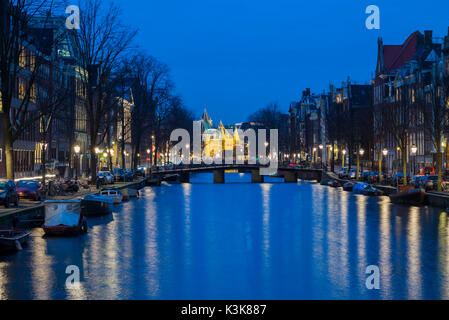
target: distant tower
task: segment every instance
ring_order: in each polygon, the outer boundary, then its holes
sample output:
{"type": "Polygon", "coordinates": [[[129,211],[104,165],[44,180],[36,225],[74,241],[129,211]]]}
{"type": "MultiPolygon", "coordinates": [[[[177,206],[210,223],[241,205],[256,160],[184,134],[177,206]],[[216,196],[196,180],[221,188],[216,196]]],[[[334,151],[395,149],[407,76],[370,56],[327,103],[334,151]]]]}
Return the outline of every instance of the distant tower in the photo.
{"type": "Polygon", "coordinates": [[[290,115],[289,120],[289,138],[288,136],[289,144],[289,153],[292,154],[296,154],[297,149],[297,145],[296,140],[297,142],[296,135],[297,132],[296,127],[296,117],[295,108],[290,103],[289,111],[290,115]]]}

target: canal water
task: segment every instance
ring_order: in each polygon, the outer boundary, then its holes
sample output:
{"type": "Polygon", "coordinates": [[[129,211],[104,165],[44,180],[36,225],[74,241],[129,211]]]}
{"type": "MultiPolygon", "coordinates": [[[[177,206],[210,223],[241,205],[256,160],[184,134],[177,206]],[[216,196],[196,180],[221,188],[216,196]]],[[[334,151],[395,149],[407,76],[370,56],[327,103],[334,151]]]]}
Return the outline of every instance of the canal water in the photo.
{"type": "Polygon", "coordinates": [[[250,184],[250,175],[227,174],[225,185],[213,185],[211,173],[192,176],[191,184],[166,184],[159,188],[142,189],[142,197],[117,206],[111,217],[89,219],[90,228],[87,235],[73,238],[58,238],[44,239],[41,229],[34,230],[29,244],[23,251],[0,257],[0,299],[449,299],[449,249],[448,216],[446,212],[428,207],[421,208],[392,205],[386,197],[366,197],[311,183],[285,184],[275,178],[264,184],[250,184]],[[366,289],[366,269],[370,264],[380,268],[380,290],[366,289]],[[74,289],[66,289],[66,267],[73,265],[80,269],[81,286],[74,289]]]}

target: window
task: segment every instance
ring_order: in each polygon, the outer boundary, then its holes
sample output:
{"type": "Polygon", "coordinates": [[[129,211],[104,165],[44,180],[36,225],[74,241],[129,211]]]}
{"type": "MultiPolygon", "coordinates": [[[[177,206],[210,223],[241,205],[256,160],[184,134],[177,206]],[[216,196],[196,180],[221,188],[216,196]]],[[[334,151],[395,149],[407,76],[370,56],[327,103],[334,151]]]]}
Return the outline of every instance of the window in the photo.
{"type": "Polygon", "coordinates": [[[0,149],[0,164],[2,161],[2,151],[3,151],[1,147],[0,149]]]}

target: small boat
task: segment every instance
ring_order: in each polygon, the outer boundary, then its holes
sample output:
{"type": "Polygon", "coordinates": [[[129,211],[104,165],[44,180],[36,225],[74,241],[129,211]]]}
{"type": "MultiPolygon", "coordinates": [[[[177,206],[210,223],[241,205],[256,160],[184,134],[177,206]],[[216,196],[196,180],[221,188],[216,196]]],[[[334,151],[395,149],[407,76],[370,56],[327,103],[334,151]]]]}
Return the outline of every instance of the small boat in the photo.
{"type": "Polygon", "coordinates": [[[353,187],[353,193],[358,194],[364,194],[364,189],[368,187],[370,185],[366,183],[356,183],[353,187]]]}
{"type": "Polygon", "coordinates": [[[424,189],[415,188],[412,186],[408,186],[406,187],[400,187],[399,192],[390,195],[390,202],[397,204],[405,204],[417,206],[421,206],[425,204],[426,200],[426,193],[424,189]]]}
{"type": "Polygon", "coordinates": [[[122,201],[125,202],[129,200],[129,196],[128,189],[124,188],[126,189],[121,189],[120,192],[122,195],[122,201]]]}
{"type": "Polygon", "coordinates": [[[112,199],[113,200],[113,204],[119,204],[122,202],[123,198],[123,197],[120,191],[116,189],[105,189],[100,192],[100,195],[108,197],[112,199]]]}
{"type": "Polygon", "coordinates": [[[348,182],[343,185],[343,190],[346,191],[352,192],[353,191],[354,183],[350,182],[348,182]]]}
{"type": "Polygon", "coordinates": [[[56,200],[52,201],[45,201],[45,220],[43,228],[46,235],[51,236],[64,236],[81,234],[87,232],[87,222],[81,211],[81,200],[56,200]]]}
{"type": "Polygon", "coordinates": [[[379,196],[383,195],[383,191],[382,191],[378,189],[372,185],[369,185],[363,189],[363,194],[367,196],[379,196]]]}
{"type": "Polygon", "coordinates": [[[22,251],[23,245],[27,242],[31,232],[26,230],[14,229],[9,229],[5,230],[0,230],[0,251],[22,251]]]}
{"type": "Polygon", "coordinates": [[[82,211],[83,215],[88,217],[91,216],[100,216],[110,214],[112,213],[113,202],[112,198],[100,195],[95,195],[91,194],[85,196],[81,201],[82,211]]]}
{"type": "Polygon", "coordinates": [[[162,179],[162,181],[169,182],[175,182],[179,181],[179,179],[180,175],[178,174],[171,174],[164,176],[162,179]]]}
{"type": "Polygon", "coordinates": [[[139,197],[139,191],[137,189],[133,188],[129,188],[127,189],[129,198],[135,198],[139,197]]]}
{"type": "Polygon", "coordinates": [[[145,185],[148,186],[161,186],[161,180],[158,178],[148,178],[147,180],[146,178],[145,185]]]}
{"type": "Polygon", "coordinates": [[[341,187],[341,185],[338,181],[334,180],[332,180],[328,182],[328,185],[335,188],[341,187]]]}

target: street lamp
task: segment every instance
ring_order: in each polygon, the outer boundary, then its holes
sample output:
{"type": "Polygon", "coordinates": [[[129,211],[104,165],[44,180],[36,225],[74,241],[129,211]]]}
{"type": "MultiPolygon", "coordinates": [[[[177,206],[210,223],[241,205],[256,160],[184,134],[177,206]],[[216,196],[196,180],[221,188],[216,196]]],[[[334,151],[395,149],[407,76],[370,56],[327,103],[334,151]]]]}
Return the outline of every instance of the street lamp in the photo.
{"type": "Polygon", "coordinates": [[[411,147],[411,151],[413,156],[413,174],[415,174],[416,168],[416,157],[417,149],[416,145],[414,145],[411,147]]]}
{"type": "Polygon", "coordinates": [[[342,164],[342,168],[346,167],[345,166],[345,163],[347,151],[346,150],[342,150],[343,157],[342,164]]]}
{"type": "Polygon", "coordinates": [[[75,180],[79,179],[78,178],[78,168],[79,154],[81,149],[79,145],[75,145],[74,148],[75,156],[76,154],[75,161],[75,180]]]}

